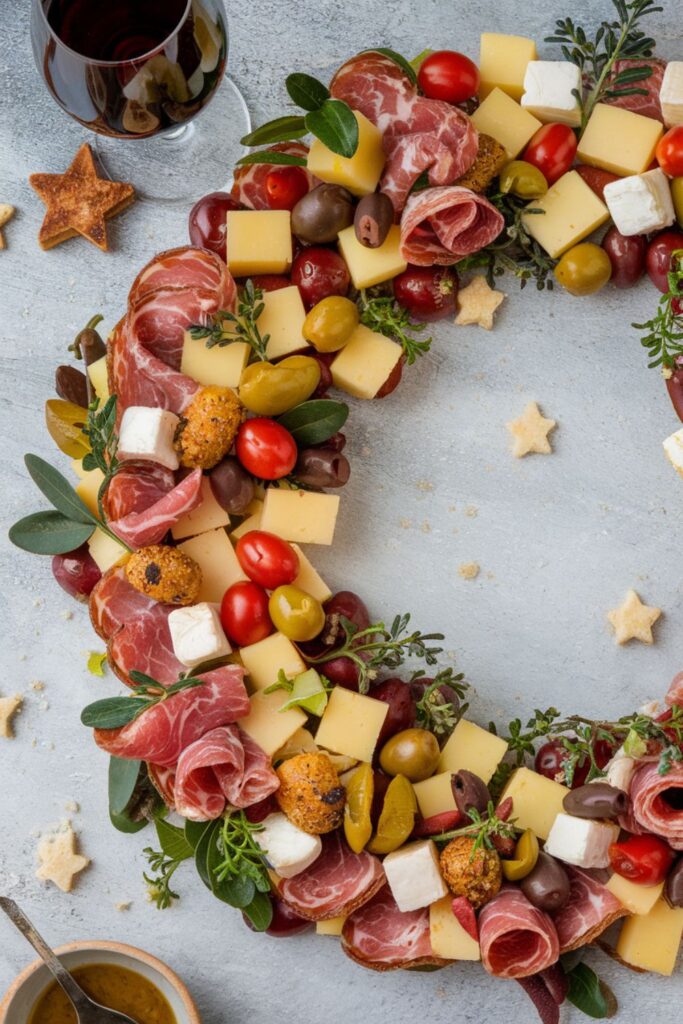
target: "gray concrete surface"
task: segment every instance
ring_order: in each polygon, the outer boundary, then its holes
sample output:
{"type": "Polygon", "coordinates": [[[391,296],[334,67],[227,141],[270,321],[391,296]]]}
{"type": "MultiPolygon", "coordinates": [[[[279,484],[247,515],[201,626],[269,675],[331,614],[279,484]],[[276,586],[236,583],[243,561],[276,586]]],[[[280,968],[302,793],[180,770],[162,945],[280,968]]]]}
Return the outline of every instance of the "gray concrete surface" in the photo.
{"type": "MultiPolygon", "coordinates": [[[[681,664],[680,534],[683,484],[662,456],[661,440],[679,426],[657,373],[649,370],[630,321],[649,316],[657,298],[650,285],[583,299],[524,291],[507,281],[508,297],[493,332],[440,325],[432,354],[407,373],[401,391],[387,402],[354,407],[349,433],[353,476],[344,494],[335,547],[311,553],[333,585],[361,591],[377,616],[410,609],[421,629],[445,631],[450,655],[476,687],[475,710],[482,723],[494,716],[504,722],[539,705],[616,716],[661,693],[681,664]],[[604,618],[631,586],[664,611],[653,646],[616,647],[604,618]],[[513,460],[505,425],[532,399],[559,422],[552,456],[513,460]],[[471,583],[458,577],[459,564],[479,561],[482,573],[471,583]]],[[[518,987],[489,979],[478,966],[466,965],[436,974],[370,974],[344,958],[333,939],[268,940],[246,931],[236,913],[211,899],[188,866],[175,877],[183,898],[175,909],[160,913],[145,902],[140,851],[151,836],[124,837],[111,830],[106,814],[106,762],[77,721],[85,702],[118,691],[114,679],[96,680],[84,669],[88,650],[99,648],[83,608],[71,604],[51,579],[49,562],[12,550],[5,533],[12,521],[41,505],[21,462],[26,450],[59,460],[43,427],[42,407],[68,342],[93,311],[103,311],[109,326],[120,316],[132,277],[155,251],[185,242],[185,210],[139,204],[111,225],[113,251],[105,256],[78,239],[43,254],[35,242],[43,208],[26,183],[29,172],[63,169],[86,134],[53,106],[33,66],[28,35],[28,0],[0,0],[0,200],[18,206],[0,260],[2,507],[0,511],[0,620],[2,627],[0,694],[23,693],[26,702],[13,741],[0,740],[0,889],[18,898],[53,942],[110,937],[144,946],[169,961],[189,981],[207,1023],[371,1020],[532,1021],[535,1014],[518,987]],[[81,808],[72,818],[92,865],[69,897],[35,880],[36,831],[66,816],[70,800],[81,808]],[[126,913],[114,910],[120,901],[133,901],[126,913]]],[[[480,31],[493,28],[543,38],[568,5],[388,0],[379,4],[231,0],[232,73],[244,91],[256,123],[284,111],[283,74],[298,67],[325,77],[347,55],[375,43],[412,55],[427,46],[459,48],[476,57],[480,31]]],[[[591,953],[618,995],[625,1023],[663,1013],[683,997],[680,968],[675,980],[636,976],[591,953]]],[[[683,46],[674,0],[664,0],[665,12],[649,24],[665,57],[680,57],[683,46]]],[[[21,939],[0,922],[0,991],[30,957],[21,939]]],[[[570,10],[593,24],[608,8],[606,0],[583,0],[570,10]]]]}

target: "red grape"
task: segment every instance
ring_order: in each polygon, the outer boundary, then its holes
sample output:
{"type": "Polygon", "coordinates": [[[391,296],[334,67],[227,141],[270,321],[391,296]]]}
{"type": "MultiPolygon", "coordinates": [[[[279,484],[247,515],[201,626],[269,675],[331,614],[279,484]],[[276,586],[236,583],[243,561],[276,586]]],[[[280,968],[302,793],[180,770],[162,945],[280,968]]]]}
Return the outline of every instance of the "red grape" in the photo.
{"type": "Polygon", "coordinates": [[[602,241],[602,247],[609,257],[612,266],[611,283],[620,289],[632,287],[642,276],[644,272],[647,247],[647,241],[644,235],[623,236],[614,225],[607,232],[602,241]]]}
{"type": "Polygon", "coordinates": [[[350,276],[346,264],[341,255],[331,249],[317,246],[305,247],[295,258],[290,272],[292,283],[298,285],[305,307],[310,309],[324,298],[333,295],[345,296],[349,290],[350,276]]]}
{"type": "Polygon", "coordinates": [[[413,727],[415,723],[415,705],[411,692],[410,685],[397,677],[390,677],[379,682],[370,689],[369,696],[388,704],[388,711],[377,740],[377,751],[390,737],[403,730],[413,727]]]}
{"type": "Polygon", "coordinates": [[[291,282],[288,276],[282,275],[256,275],[252,277],[252,282],[255,288],[260,289],[265,292],[275,291],[287,287],[291,286],[291,282]]]}
{"type": "MultiPolygon", "coordinates": [[[[272,920],[265,933],[273,937],[287,937],[299,934],[314,927],[313,922],[303,918],[299,915],[281,899],[277,895],[270,893],[270,898],[273,910],[272,920]]],[[[252,930],[256,930],[247,916],[243,914],[244,923],[252,930]]]]}
{"type": "Polygon", "coordinates": [[[680,420],[683,421],[683,364],[679,358],[677,361],[677,365],[673,372],[671,377],[666,380],[667,391],[674,408],[680,420]]]}
{"type": "Polygon", "coordinates": [[[669,291],[668,274],[671,269],[671,257],[673,252],[678,249],[683,249],[683,232],[674,230],[667,230],[656,236],[650,243],[647,250],[646,263],[648,274],[653,283],[661,292],[665,293],[669,291]]]}
{"type": "Polygon", "coordinates": [[[445,267],[423,267],[411,265],[394,279],[393,284],[395,299],[414,317],[423,322],[430,322],[455,313],[458,288],[457,276],[452,269],[445,267]]]}
{"type": "Polygon", "coordinates": [[[67,554],[55,555],[52,560],[52,572],[58,584],[71,596],[80,601],[86,601],[95,586],[102,576],[101,572],[91,555],[87,543],[67,554]]]}
{"type": "Polygon", "coordinates": [[[241,204],[229,194],[224,192],[213,192],[201,198],[192,208],[189,215],[189,235],[192,245],[208,249],[216,253],[224,260],[226,259],[226,240],[227,226],[226,215],[228,211],[242,209],[241,204]]]}

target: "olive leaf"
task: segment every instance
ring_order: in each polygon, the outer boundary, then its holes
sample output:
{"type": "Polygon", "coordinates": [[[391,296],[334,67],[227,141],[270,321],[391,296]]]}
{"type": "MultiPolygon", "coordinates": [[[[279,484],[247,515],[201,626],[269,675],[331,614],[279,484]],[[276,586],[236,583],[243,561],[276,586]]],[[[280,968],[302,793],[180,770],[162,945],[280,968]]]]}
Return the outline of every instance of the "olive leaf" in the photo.
{"type": "Polygon", "coordinates": [[[90,511],[64,476],[48,463],[37,455],[27,454],[25,458],[25,463],[29,473],[35,484],[52,505],[67,518],[76,523],[98,525],[98,520],[90,511]]]}
{"type": "Polygon", "coordinates": [[[566,974],[569,982],[568,1000],[586,1015],[595,1019],[605,1019],[613,1016],[616,1008],[616,1001],[612,993],[598,977],[594,971],[584,963],[580,962],[566,974]]]}
{"type": "Polygon", "coordinates": [[[278,422],[290,432],[300,448],[323,443],[340,430],[348,418],[349,408],[346,403],[330,399],[318,399],[303,402],[279,417],[278,422]]]}
{"type": "Polygon", "coordinates": [[[33,554],[52,555],[67,553],[81,546],[94,533],[94,525],[76,522],[55,510],[45,510],[24,517],[11,527],[8,534],[10,541],[16,546],[33,554]]]}
{"type": "Polygon", "coordinates": [[[308,130],[320,140],[331,151],[345,158],[351,158],[355,153],[358,147],[359,132],[356,118],[351,109],[345,102],[333,99],[327,99],[319,108],[306,114],[305,123],[308,130]]]}
{"type": "Polygon", "coordinates": [[[285,83],[288,94],[295,104],[305,110],[310,112],[319,110],[330,96],[329,90],[319,81],[306,73],[292,73],[286,79],[285,83]]]}
{"type": "Polygon", "coordinates": [[[268,151],[259,151],[248,154],[236,161],[236,166],[241,166],[258,164],[279,165],[284,165],[306,167],[307,163],[306,159],[300,156],[285,153],[268,151]]]}
{"type": "Polygon", "coordinates": [[[111,756],[109,765],[108,784],[109,808],[111,812],[119,813],[125,810],[133,794],[138,781],[142,761],[123,759],[111,756]]]}
{"type": "Polygon", "coordinates": [[[421,62],[433,51],[429,50],[425,51],[416,58],[414,62],[410,62],[400,54],[391,49],[382,47],[374,47],[362,52],[366,53],[377,52],[385,56],[390,59],[401,68],[414,85],[417,81],[416,70],[414,66],[415,61],[419,60],[421,62]]]}
{"type": "Polygon", "coordinates": [[[262,932],[266,930],[271,923],[273,915],[273,905],[267,893],[261,892],[256,892],[250,904],[244,907],[243,912],[249,919],[255,931],[262,932]]]}
{"type": "Polygon", "coordinates": [[[148,823],[146,812],[152,808],[156,796],[149,780],[145,766],[138,760],[126,760],[111,756],[109,766],[108,784],[109,802],[109,812],[111,823],[118,831],[129,834],[137,833],[146,827],[148,823]]]}
{"type": "Polygon", "coordinates": [[[194,856],[194,848],[187,839],[184,829],[174,825],[162,818],[156,818],[155,823],[157,834],[162,851],[168,857],[176,861],[188,859],[194,856]]]}
{"type": "Polygon", "coordinates": [[[297,115],[289,115],[277,118],[261,126],[243,137],[240,141],[241,145],[250,147],[254,146],[271,144],[300,138],[307,134],[307,130],[303,116],[297,115]]]}
{"type": "Polygon", "coordinates": [[[119,696],[120,697],[105,698],[94,702],[86,706],[81,713],[81,723],[87,727],[101,729],[114,729],[119,728],[133,721],[147,706],[147,702],[133,697],[119,696]]]}

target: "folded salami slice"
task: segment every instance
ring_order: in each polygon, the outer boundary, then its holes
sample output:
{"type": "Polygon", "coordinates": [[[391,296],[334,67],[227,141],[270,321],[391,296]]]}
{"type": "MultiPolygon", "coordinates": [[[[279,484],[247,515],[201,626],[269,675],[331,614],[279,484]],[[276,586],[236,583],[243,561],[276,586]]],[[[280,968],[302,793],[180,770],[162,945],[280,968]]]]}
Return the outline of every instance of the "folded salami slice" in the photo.
{"type": "Polygon", "coordinates": [[[342,932],[342,947],[346,955],[362,966],[377,971],[388,971],[413,966],[445,964],[449,962],[434,956],[431,946],[429,912],[428,908],[407,912],[400,912],[388,885],[384,885],[373,898],[351,914],[345,921],[342,932]]]}
{"type": "Polygon", "coordinates": [[[448,186],[439,188],[426,189],[410,197],[401,218],[401,253],[408,262],[421,266],[453,264],[463,257],[476,252],[492,242],[504,228],[504,217],[486,198],[462,186],[448,186]]]}
{"type": "Polygon", "coordinates": [[[108,521],[122,519],[132,513],[144,512],[171,491],[175,484],[175,474],[166,467],[150,462],[136,462],[132,460],[126,462],[111,480],[104,496],[104,509],[108,521]]]}
{"type": "MultiPolygon", "coordinates": [[[[184,750],[207,733],[223,725],[231,724],[248,713],[249,701],[243,681],[243,671],[239,666],[229,665],[202,674],[203,685],[183,690],[149,708],[132,721],[117,729],[94,729],[94,737],[97,745],[115,757],[145,760],[163,767],[175,766],[184,750]]],[[[176,775],[176,803],[178,799],[179,779],[176,775]]]]}
{"type": "Polygon", "coordinates": [[[384,871],[378,858],[364,851],[359,854],[352,852],[338,831],[323,837],[323,849],[321,854],[309,868],[290,879],[282,879],[278,886],[280,895],[299,915],[309,920],[325,920],[349,914],[372,898],[385,881],[384,871]]]}
{"type": "Polygon", "coordinates": [[[569,877],[570,883],[570,894],[568,902],[558,911],[551,915],[558,935],[561,954],[590,943],[613,923],[628,913],[617,898],[599,881],[582,869],[568,865],[563,865],[569,877]]]}
{"type": "Polygon", "coordinates": [[[519,888],[506,885],[481,911],[479,917],[480,942],[482,959],[485,969],[493,975],[504,978],[523,978],[548,968],[558,960],[560,952],[558,935],[552,919],[529,902],[519,888]]]}
{"type": "MultiPolygon", "coordinates": [[[[256,210],[271,209],[266,189],[266,180],[269,173],[279,165],[265,163],[239,166],[234,171],[234,182],[231,193],[236,200],[246,207],[256,210]]],[[[275,144],[269,147],[262,152],[279,152],[304,158],[308,156],[308,145],[295,141],[275,144]]],[[[309,190],[319,184],[319,180],[302,167],[307,177],[309,185],[309,190]]]]}
{"type": "Polygon", "coordinates": [[[133,549],[160,543],[167,532],[181,517],[195,509],[201,502],[201,491],[202,473],[201,469],[195,469],[170,491],[144,510],[130,512],[122,518],[108,521],[109,528],[133,549]]]}
{"type": "Polygon", "coordinates": [[[660,774],[658,770],[658,761],[646,763],[637,768],[630,785],[631,812],[635,823],[645,832],[651,832],[664,838],[674,850],[683,850],[683,762],[673,762],[667,774],[660,774]]]}
{"type": "Polygon", "coordinates": [[[658,58],[623,58],[615,62],[610,77],[610,82],[619,72],[629,69],[639,67],[647,67],[651,69],[651,73],[648,77],[614,89],[617,94],[621,89],[628,90],[634,89],[645,90],[645,95],[638,93],[620,96],[612,94],[603,101],[607,104],[617,106],[656,120],[663,121],[663,117],[660,100],[660,92],[666,61],[658,58]]]}

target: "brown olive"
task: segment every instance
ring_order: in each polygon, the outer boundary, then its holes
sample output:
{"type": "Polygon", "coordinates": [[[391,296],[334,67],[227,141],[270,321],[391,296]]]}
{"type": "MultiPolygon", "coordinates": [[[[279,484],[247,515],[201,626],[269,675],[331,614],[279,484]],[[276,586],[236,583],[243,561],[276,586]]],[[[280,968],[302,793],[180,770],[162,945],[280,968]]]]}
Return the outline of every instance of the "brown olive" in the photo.
{"type": "Polygon", "coordinates": [[[666,879],[664,893],[666,899],[670,906],[677,908],[683,908],[683,856],[674,865],[666,879]]]}
{"type": "Polygon", "coordinates": [[[604,782],[595,782],[581,786],[569,791],[563,799],[563,807],[566,812],[577,817],[587,819],[616,819],[627,811],[629,803],[629,798],[627,793],[604,782]]]}
{"type": "Polygon", "coordinates": [[[87,408],[89,403],[87,379],[85,374],[77,368],[69,365],[62,365],[57,368],[55,375],[55,389],[59,397],[66,401],[82,407],[87,408]]]}
{"type": "Polygon", "coordinates": [[[301,241],[312,244],[323,244],[335,241],[339,232],[353,223],[354,215],[354,201],[352,195],[344,188],[338,185],[323,183],[304,195],[293,208],[291,215],[291,230],[301,241]]]}
{"type": "Polygon", "coordinates": [[[570,894],[570,885],[567,873],[558,861],[544,852],[540,852],[535,867],[519,884],[522,891],[532,905],[545,912],[554,912],[566,904],[570,894]]]}
{"type": "Polygon", "coordinates": [[[237,515],[243,514],[254,497],[254,483],[252,478],[241,465],[236,458],[228,456],[216,465],[208,474],[212,491],[216,500],[227,512],[237,515]]]}
{"type": "Polygon", "coordinates": [[[355,236],[364,247],[375,248],[380,247],[384,242],[394,221],[394,207],[390,199],[385,193],[377,192],[364,196],[359,202],[355,212],[354,221],[355,236]]]}
{"type": "Polygon", "coordinates": [[[294,474],[299,482],[307,486],[319,488],[336,488],[344,486],[348,481],[350,474],[350,465],[347,459],[343,454],[322,447],[304,449],[299,452],[298,459],[294,470],[294,474]]]}
{"type": "Polygon", "coordinates": [[[86,367],[90,365],[94,362],[106,355],[106,345],[97,331],[92,328],[86,328],[81,331],[77,337],[77,343],[81,350],[86,367]]]}
{"type": "Polygon", "coordinates": [[[380,767],[388,774],[394,776],[403,775],[411,782],[418,782],[430,777],[437,768],[440,752],[438,741],[432,733],[424,729],[412,728],[399,732],[389,739],[382,749],[380,756],[380,767]]]}
{"type": "Polygon", "coordinates": [[[451,785],[454,798],[458,809],[465,816],[471,808],[481,813],[486,811],[490,798],[490,794],[488,788],[481,778],[471,771],[463,769],[451,776],[451,785]]]}

